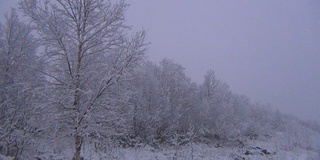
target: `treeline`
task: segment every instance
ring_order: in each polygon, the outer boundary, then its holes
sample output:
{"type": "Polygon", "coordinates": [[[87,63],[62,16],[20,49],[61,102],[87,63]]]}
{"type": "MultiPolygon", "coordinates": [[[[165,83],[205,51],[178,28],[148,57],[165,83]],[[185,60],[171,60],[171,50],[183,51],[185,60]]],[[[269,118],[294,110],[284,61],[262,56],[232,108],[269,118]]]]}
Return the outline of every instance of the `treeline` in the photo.
{"type": "Polygon", "coordinates": [[[80,159],[84,145],[89,146],[97,152],[102,152],[111,144],[117,144],[123,147],[136,147],[147,144],[156,147],[178,145],[184,145],[195,142],[202,143],[214,143],[220,146],[226,141],[236,139],[239,145],[245,145],[246,139],[262,137],[271,137],[279,133],[283,137],[279,142],[281,146],[290,149],[297,147],[312,149],[319,149],[320,125],[315,122],[305,122],[273,110],[269,106],[253,103],[245,96],[233,93],[228,86],[217,78],[212,70],[208,71],[201,84],[196,84],[186,75],[182,66],[168,59],[164,59],[157,64],[145,59],[146,44],[144,30],[130,34],[130,27],[125,25],[124,12],[128,5],[122,1],[115,2],[107,1],[58,1],[54,4],[48,1],[20,1],[21,12],[29,18],[26,24],[20,21],[15,10],[5,15],[5,22],[0,27],[0,154],[18,159],[31,159],[45,157],[53,159],[64,159],[72,157],[76,160],[80,159]]]}
{"type": "MultiPolygon", "coordinates": [[[[174,145],[183,145],[192,141],[208,143],[217,143],[217,145],[223,145],[224,141],[233,140],[237,140],[241,146],[248,139],[254,139],[260,137],[272,137],[276,134],[282,133],[286,141],[281,142],[282,147],[293,148],[298,146],[306,148],[318,148],[319,126],[316,122],[305,122],[290,115],[283,114],[278,111],[274,111],[270,106],[252,103],[246,96],[233,93],[228,86],[228,85],[216,78],[214,71],[209,70],[204,77],[204,81],[200,85],[192,82],[185,74],[182,66],[173,62],[172,60],[164,59],[157,64],[150,62],[144,62],[139,69],[131,83],[135,91],[130,102],[133,107],[131,125],[126,133],[131,138],[135,139],[133,146],[137,143],[137,138],[140,142],[158,146],[159,144],[174,145]]],[[[130,143],[129,138],[127,143],[130,143]]]]}

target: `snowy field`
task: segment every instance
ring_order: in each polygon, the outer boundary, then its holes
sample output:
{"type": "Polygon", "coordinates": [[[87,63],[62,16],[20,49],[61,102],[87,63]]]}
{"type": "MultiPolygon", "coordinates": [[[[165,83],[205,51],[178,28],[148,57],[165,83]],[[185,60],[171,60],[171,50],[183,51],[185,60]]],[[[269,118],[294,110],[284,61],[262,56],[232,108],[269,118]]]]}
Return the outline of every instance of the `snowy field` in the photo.
{"type": "MultiPolygon", "coordinates": [[[[298,146],[289,148],[284,139],[280,139],[282,136],[276,135],[272,138],[261,137],[254,140],[246,140],[243,146],[236,145],[233,141],[225,142],[219,146],[215,143],[206,144],[204,143],[190,143],[183,146],[159,147],[155,148],[150,146],[145,146],[132,148],[112,147],[105,147],[101,150],[97,151],[92,147],[84,144],[82,154],[84,160],[320,160],[320,152],[314,149],[305,149],[298,146]]],[[[59,155],[46,154],[45,156],[39,157],[42,160],[59,160],[72,159],[72,148],[67,148],[59,155]]],[[[9,157],[4,157],[0,155],[0,160],[13,160],[9,157]]]]}
{"type": "Polygon", "coordinates": [[[189,144],[185,146],[181,146],[162,148],[155,149],[155,148],[147,146],[136,148],[111,148],[107,149],[105,153],[98,154],[94,153],[91,153],[88,149],[84,151],[83,155],[85,155],[87,159],[98,159],[121,160],[320,160],[320,155],[318,151],[312,150],[308,150],[297,147],[288,150],[281,144],[276,143],[279,142],[277,138],[269,138],[271,139],[249,140],[244,147],[228,146],[228,144],[218,147],[212,144],[199,144],[195,143],[189,144]]]}
{"type": "Polygon", "coordinates": [[[156,150],[150,147],[135,148],[123,149],[118,149],[114,148],[111,150],[112,152],[95,155],[89,154],[87,155],[89,159],[94,159],[127,160],[318,160],[319,157],[315,151],[309,151],[301,149],[297,149],[289,151],[279,150],[276,153],[274,146],[267,146],[273,149],[267,150],[273,152],[269,155],[264,153],[260,150],[253,147],[243,148],[221,147],[217,148],[213,146],[200,144],[194,144],[192,148],[189,144],[189,146],[180,147],[176,147],[161,149],[156,150]],[[251,155],[245,155],[249,151],[251,155]]]}

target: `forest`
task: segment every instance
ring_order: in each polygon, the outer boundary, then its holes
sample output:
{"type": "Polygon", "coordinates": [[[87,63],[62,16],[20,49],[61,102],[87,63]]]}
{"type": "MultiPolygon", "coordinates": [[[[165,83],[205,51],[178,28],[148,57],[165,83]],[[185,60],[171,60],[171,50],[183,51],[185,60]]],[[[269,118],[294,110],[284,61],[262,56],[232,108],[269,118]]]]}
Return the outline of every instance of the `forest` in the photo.
{"type": "MultiPolygon", "coordinates": [[[[129,6],[125,1],[97,0],[58,0],[54,1],[38,0],[21,0],[18,7],[5,14],[5,21],[0,26],[0,159],[24,160],[29,159],[43,160],[48,159],[58,160],[69,159],[77,160],[84,159],[126,159],[120,158],[122,150],[139,149],[158,153],[168,148],[192,148],[184,153],[176,152],[164,159],[201,159],[197,147],[206,145],[216,150],[228,148],[237,148],[241,150],[225,159],[249,159],[257,153],[268,159],[280,159],[278,153],[286,151],[296,153],[297,149],[310,153],[307,158],[316,160],[320,158],[320,125],[315,121],[305,121],[288,114],[282,113],[268,105],[251,102],[248,97],[234,93],[227,84],[217,78],[213,70],[208,70],[202,83],[195,83],[186,75],[184,67],[170,59],[164,59],[159,62],[152,62],[147,57],[149,44],[144,30],[134,31],[126,24],[125,11],[129,6]],[[274,151],[260,147],[251,144],[256,141],[272,143],[274,151]]],[[[127,159],[134,159],[127,155],[127,159]]]]}

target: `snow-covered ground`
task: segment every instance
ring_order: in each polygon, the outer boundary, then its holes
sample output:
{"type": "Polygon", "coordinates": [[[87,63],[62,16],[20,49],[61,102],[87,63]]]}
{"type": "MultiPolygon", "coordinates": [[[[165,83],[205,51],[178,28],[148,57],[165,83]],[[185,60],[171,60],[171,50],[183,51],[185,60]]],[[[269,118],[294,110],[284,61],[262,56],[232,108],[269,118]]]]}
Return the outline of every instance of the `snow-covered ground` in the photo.
{"type": "MultiPolygon", "coordinates": [[[[210,144],[200,143],[189,143],[188,145],[182,146],[160,147],[156,149],[154,147],[146,146],[134,148],[108,147],[99,152],[94,152],[92,147],[85,146],[82,155],[85,160],[320,160],[320,152],[314,149],[304,149],[300,147],[296,147],[289,149],[285,146],[280,138],[276,136],[272,138],[260,138],[253,140],[247,140],[244,146],[234,145],[231,143],[226,142],[218,147],[215,143],[210,144]]],[[[72,151],[72,148],[66,148],[63,155],[55,155],[41,157],[42,160],[59,160],[70,159],[72,151]]],[[[0,160],[11,160],[10,156],[7,158],[0,155],[0,160]]]]}
{"type": "Polygon", "coordinates": [[[276,137],[274,138],[254,140],[247,140],[245,147],[240,147],[227,145],[223,145],[217,148],[216,145],[211,144],[195,143],[189,144],[185,146],[165,147],[161,147],[157,149],[148,146],[136,148],[110,148],[105,151],[105,153],[95,154],[97,153],[90,153],[88,150],[84,151],[85,159],[92,159],[125,160],[319,160],[320,157],[318,152],[314,150],[308,150],[297,147],[289,150],[284,147],[278,142],[280,142],[276,137]]]}

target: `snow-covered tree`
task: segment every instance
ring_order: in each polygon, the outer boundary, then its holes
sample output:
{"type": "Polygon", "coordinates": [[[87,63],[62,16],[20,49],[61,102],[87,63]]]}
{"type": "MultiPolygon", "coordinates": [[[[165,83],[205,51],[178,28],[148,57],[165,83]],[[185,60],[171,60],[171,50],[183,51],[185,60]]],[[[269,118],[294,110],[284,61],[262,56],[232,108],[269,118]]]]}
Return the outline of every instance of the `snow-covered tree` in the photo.
{"type": "Polygon", "coordinates": [[[190,97],[191,90],[189,89],[191,84],[190,79],[186,76],[184,72],[184,68],[180,65],[168,59],[163,59],[160,63],[160,71],[157,75],[159,81],[160,93],[161,97],[165,99],[165,103],[162,104],[164,109],[163,113],[162,122],[163,128],[158,132],[164,132],[169,134],[179,128],[181,124],[186,113],[190,108],[188,101],[190,97]]]}
{"type": "Polygon", "coordinates": [[[36,48],[37,48],[35,39],[31,34],[31,28],[20,21],[15,10],[11,9],[9,13],[5,15],[5,24],[0,30],[0,109],[0,147],[3,148],[1,152],[7,156],[12,156],[16,159],[21,159],[23,152],[31,149],[30,146],[35,135],[38,135],[42,130],[35,121],[35,117],[40,113],[39,104],[39,92],[36,90],[41,86],[40,81],[41,77],[37,75],[33,68],[37,67],[39,64],[36,54],[36,48]]]}
{"type": "Polygon", "coordinates": [[[45,0],[21,0],[20,6],[26,15],[29,16],[39,36],[40,42],[44,49],[40,54],[46,61],[46,70],[41,72],[47,76],[47,88],[52,96],[48,96],[48,100],[52,105],[55,113],[53,122],[59,124],[60,128],[58,133],[62,136],[73,138],[74,144],[74,159],[79,160],[83,141],[87,138],[107,135],[111,132],[110,128],[121,129],[115,122],[120,122],[121,116],[114,116],[110,117],[114,112],[118,112],[120,105],[124,107],[127,99],[124,92],[121,97],[113,92],[124,77],[128,76],[131,71],[137,66],[144,57],[145,45],[144,39],[145,33],[141,31],[134,34],[130,37],[127,35],[130,29],[125,23],[124,12],[128,5],[123,1],[99,0],[58,0],[54,2],[45,0]]]}
{"type": "Polygon", "coordinates": [[[272,111],[269,105],[264,105],[256,103],[257,104],[252,104],[249,106],[248,113],[248,117],[249,117],[246,122],[247,123],[245,134],[250,137],[253,138],[253,137],[269,135],[273,132],[272,127],[272,119],[273,119],[272,115],[272,111]]]}
{"type": "Polygon", "coordinates": [[[244,96],[237,95],[231,92],[227,84],[222,82],[216,78],[214,71],[209,70],[204,77],[204,82],[200,86],[200,95],[201,99],[200,118],[198,119],[202,120],[200,124],[202,127],[202,134],[208,134],[208,136],[214,136],[218,139],[239,136],[243,131],[243,127],[245,124],[248,108],[247,108],[250,104],[249,100],[244,96]]]}
{"type": "Polygon", "coordinates": [[[159,79],[155,76],[159,71],[159,67],[152,63],[153,62],[146,61],[139,70],[136,75],[133,82],[136,90],[135,94],[133,95],[132,102],[134,105],[134,114],[132,126],[132,132],[133,136],[141,138],[145,141],[149,140],[152,135],[155,135],[155,131],[158,126],[163,115],[163,109],[162,104],[164,104],[164,98],[161,97],[160,92],[159,83],[159,79]]]}
{"type": "Polygon", "coordinates": [[[135,106],[134,122],[133,125],[134,135],[144,139],[155,139],[159,142],[168,142],[171,136],[177,132],[187,132],[191,123],[193,122],[191,109],[195,106],[197,99],[196,93],[197,89],[196,85],[191,83],[189,78],[184,74],[184,68],[180,65],[175,63],[171,60],[163,59],[158,66],[150,62],[145,62],[136,76],[134,83],[137,91],[134,95],[133,102],[135,106]]]}
{"type": "Polygon", "coordinates": [[[222,127],[222,123],[225,121],[223,117],[224,117],[225,113],[228,113],[224,110],[226,109],[224,97],[225,91],[227,91],[226,85],[223,85],[220,80],[217,79],[213,70],[209,70],[204,77],[204,81],[200,86],[200,95],[202,103],[201,105],[200,114],[202,118],[202,129],[207,135],[207,133],[214,134],[218,135],[222,127]]]}

